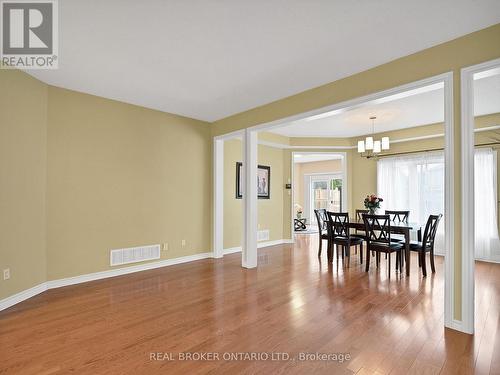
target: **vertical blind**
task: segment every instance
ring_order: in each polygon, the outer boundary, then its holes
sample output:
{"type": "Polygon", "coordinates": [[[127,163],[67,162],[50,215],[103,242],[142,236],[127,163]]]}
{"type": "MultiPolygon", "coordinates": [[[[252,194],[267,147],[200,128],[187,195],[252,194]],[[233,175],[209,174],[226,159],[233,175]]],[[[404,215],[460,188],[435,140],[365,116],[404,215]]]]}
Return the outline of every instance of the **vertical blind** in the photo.
{"type": "MultiPolygon", "coordinates": [[[[444,213],[444,152],[431,152],[380,159],[377,164],[377,192],[384,200],[382,208],[390,210],[410,210],[410,220],[425,225],[429,214],[435,214],[444,213]]],[[[497,215],[497,181],[496,152],[490,149],[476,149],[475,154],[475,253],[476,259],[491,260],[500,260],[500,242],[498,238],[497,215]]],[[[447,218],[443,218],[439,226],[435,246],[435,253],[444,254],[444,222],[447,218]]]]}

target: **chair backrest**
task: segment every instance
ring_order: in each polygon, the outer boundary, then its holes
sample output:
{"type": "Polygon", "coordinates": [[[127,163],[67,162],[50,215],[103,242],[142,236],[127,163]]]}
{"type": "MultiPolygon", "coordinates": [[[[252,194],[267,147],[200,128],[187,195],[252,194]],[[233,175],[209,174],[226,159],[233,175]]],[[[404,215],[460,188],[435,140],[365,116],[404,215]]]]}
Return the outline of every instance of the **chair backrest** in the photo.
{"type": "Polygon", "coordinates": [[[349,213],[340,213],[327,211],[329,219],[330,233],[334,239],[337,237],[349,237],[349,213]]]}
{"type": "Polygon", "coordinates": [[[390,220],[392,221],[399,222],[408,222],[410,211],[399,211],[389,210],[385,210],[385,214],[390,216],[390,220]]]}
{"type": "Polygon", "coordinates": [[[422,240],[422,245],[424,248],[427,247],[432,247],[434,246],[435,238],[437,231],[438,226],[441,219],[443,215],[439,214],[440,215],[429,215],[424,232],[424,234],[422,240]]]}
{"type": "Polygon", "coordinates": [[[363,219],[365,226],[366,238],[368,242],[375,242],[390,243],[391,239],[391,231],[390,224],[391,220],[389,215],[375,215],[363,214],[363,219]]]}
{"type": "Polygon", "coordinates": [[[314,210],[318,225],[318,229],[320,233],[321,234],[323,230],[327,230],[328,221],[328,217],[326,209],[316,209],[314,210]]]}
{"type": "Polygon", "coordinates": [[[363,214],[368,214],[369,212],[369,210],[365,209],[356,209],[355,212],[356,218],[358,221],[362,221],[363,219],[363,214]]]}

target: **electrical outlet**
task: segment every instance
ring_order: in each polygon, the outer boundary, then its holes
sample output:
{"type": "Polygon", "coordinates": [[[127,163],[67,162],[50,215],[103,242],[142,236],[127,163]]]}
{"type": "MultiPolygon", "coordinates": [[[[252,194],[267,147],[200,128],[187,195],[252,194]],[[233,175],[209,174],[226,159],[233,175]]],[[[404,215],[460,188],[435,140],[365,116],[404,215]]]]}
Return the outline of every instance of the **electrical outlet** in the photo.
{"type": "Polygon", "coordinates": [[[167,243],[163,243],[162,247],[163,251],[168,251],[169,249],[169,244],[167,243]]]}
{"type": "Polygon", "coordinates": [[[186,246],[186,240],[182,240],[181,242],[181,246],[184,247],[186,246]]]}
{"type": "Polygon", "coordinates": [[[8,269],[4,269],[3,272],[3,279],[6,280],[10,279],[10,268],[6,268],[8,269]]]}

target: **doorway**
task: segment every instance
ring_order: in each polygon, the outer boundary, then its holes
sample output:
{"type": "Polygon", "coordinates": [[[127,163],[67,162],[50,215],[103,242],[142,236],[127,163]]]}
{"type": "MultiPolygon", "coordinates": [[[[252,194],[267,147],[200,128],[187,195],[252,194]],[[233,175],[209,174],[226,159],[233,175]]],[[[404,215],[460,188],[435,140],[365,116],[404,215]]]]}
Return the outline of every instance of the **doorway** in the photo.
{"type": "Polygon", "coordinates": [[[340,212],[347,209],[346,168],[346,156],[344,152],[313,152],[292,152],[291,165],[293,185],[292,186],[292,197],[293,197],[291,217],[293,223],[297,219],[302,219],[308,228],[315,227],[317,221],[313,210],[320,209],[326,209],[327,211],[340,212]]]}
{"type": "MultiPolygon", "coordinates": [[[[371,101],[382,100],[387,97],[404,96],[407,91],[416,90],[436,84],[442,84],[444,91],[444,125],[445,195],[444,214],[447,219],[445,223],[445,269],[444,316],[445,326],[463,331],[463,319],[454,316],[454,308],[458,299],[465,303],[470,301],[463,289],[454,289],[455,266],[454,251],[455,205],[454,192],[454,163],[453,152],[454,148],[453,125],[453,72],[443,74],[350,100],[266,123],[260,124],[247,128],[243,131],[244,141],[243,162],[246,166],[244,173],[244,182],[246,194],[243,200],[244,211],[243,236],[243,252],[242,267],[253,268],[257,266],[257,177],[258,134],[286,126],[292,122],[304,119],[314,119],[323,118],[332,114],[344,112],[348,108],[354,108],[371,101]]],[[[315,149],[324,150],[346,150],[355,149],[355,146],[342,143],[329,145],[318,145],[301,139],[301,143],[289,144],[284,146],[298,151],[315,149]]],[[[217,233],[220,223],[217,207],[215,203],[216,208],[214,215],[216,219],[214,232],[217,233]]],[[[357,166],[349,165],[350,170],[358,170],[357,166]]],[[[346,195],[345,178],[342,195],[346,195]]],[[[351,207],[353,199],[351,191],[349,201],[351,207]]],[[[215,155],[216,165],[219,158],[215,155]]],[[[292,214],[295,208],[291,205],[292,214]]],[[[215,167],[216,175],[219,168],[215,167]]],[[[369,177],[368,173],[362,177],[369,177]]]]}

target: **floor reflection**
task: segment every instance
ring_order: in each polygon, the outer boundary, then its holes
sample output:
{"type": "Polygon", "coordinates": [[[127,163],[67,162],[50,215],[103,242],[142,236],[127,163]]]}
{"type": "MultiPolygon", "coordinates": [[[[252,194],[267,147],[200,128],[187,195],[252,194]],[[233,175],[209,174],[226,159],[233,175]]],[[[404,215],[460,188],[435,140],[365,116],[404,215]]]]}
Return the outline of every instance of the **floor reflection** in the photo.
{"type": "Polygon", "coordinates": [[[259,249],[259,268],[249,270],[241,268],[241,254],[230,254],[221,259],[208,259],[49,291],[0,313],[0,373],[48,374],[53,368],[59,373],[228,373],[346,374],[359,373],[399,374],[444,373],[500,373],[500,333],[499,329],[500,265],[479,262],[476,266],[476,333],[474,337],[443,328],[444,270],[442,257],[436,260],[436,273],[423,278],[414,257],[409,278],[388,269],[384,258],[378,270],[374,265],[367,274],[357,256],[352,257],[349,266],[340,260],[329,263],[326,258],[326,243],[319,259],[317,236],[298,236],[296,243],[259,249]],[[349,353],[352,359],[342,363],[317,361],[305,362],[231,361],[209,362],[149,362],[146,354],[152,352],[285,352],[294,355],[300,352],[349,353]]]}

